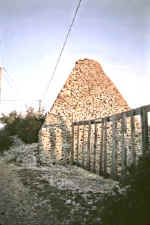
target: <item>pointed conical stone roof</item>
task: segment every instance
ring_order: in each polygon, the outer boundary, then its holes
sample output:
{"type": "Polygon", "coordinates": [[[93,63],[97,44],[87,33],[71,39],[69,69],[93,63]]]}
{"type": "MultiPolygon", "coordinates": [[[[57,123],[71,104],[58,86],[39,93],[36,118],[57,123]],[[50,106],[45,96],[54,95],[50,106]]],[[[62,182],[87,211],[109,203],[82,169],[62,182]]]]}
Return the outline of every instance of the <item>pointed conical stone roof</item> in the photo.
{"type": "Polygon", "coordinates": [[[87,59],[83,59],[76,62],[75,66],[72,72],[68,78],[64,86],[60,92],[51,109],[50,108],[50,113],[47,117],[47,120],[51,113],[62,116],[66,122],[72,122],[72,116],[74,121],[85,120],[97,118],[100,118],[117,113],[128,110],[130,109],[127,103],[123,98],[113,83],[104,72],[100,64],[96,61],[87,59]]]}
{"type": "MultiPolygon", "coordinates": [[[[49,137],[48,130],[44,130],[42,134],[42,129],[49,126],[52,127],[53,125],[53,130],[55,129],[55,125],[61,124],[65,124],[65,129],[67,129],[67,132],[71,131],[71,125],[73,121],[88,120],[90,119],[101,118],[114,114],[129,110],[130,108],[127,103],[123,98],[113,83],[104,72],[100,64],[96,61],[87,59],[83,59],[76,62],[75,66],[73,70],[67,80],[64,86],[57,97],[50,111],[47,115],[45,122],[41,130],[41,145],[46,150],[51,150],[52,146],[49,142],[50,138],[49,137]]],[[[55,139],[59,138],[56,131],[55,135],[55,139]]],[[[61,132],[64,136],[65,131],[61,132]]],[[[61,151],[59,148],[59,155],[61,151]]],[[[57,129],[59,129],[57,125],[57,129]]]]}

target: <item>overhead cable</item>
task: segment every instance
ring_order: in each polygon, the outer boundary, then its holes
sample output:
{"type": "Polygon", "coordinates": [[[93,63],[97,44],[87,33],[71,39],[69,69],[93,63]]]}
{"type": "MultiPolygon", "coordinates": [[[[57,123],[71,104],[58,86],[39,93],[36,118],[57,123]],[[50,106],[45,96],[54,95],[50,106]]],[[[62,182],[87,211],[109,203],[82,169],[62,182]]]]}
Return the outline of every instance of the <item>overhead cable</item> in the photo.
{"type": "Polygon", "coordinates": [[[5,68],[7,67],[2,67],[4,71],[7,75],[8,78],[13,85],[14,87],[14,80],[13,80],[8,72],[9,71],[5,68]]]}
{"type": "Polygon", "coordinates": [[[6,75],[4,73],[4,80],[5,78],[11,88],[13,88],[13,87],[10,81],[6,75]]]}
{"type": "Polygon", "coordinates": [[[60,62],[60,60],[66,45],[71,32],[73,26],[76,18],[77,16],[78,11],[80,7],[82,0],[79,0],[78,4],[74,13],[74,15],[72,21],[66,34],[64,42],[62,47],[60,53],[56,62],[56,64],[53,71],[50,79],[45,90],[44,94],[43,95],[43,99],[42,97],[43,101],[48,91],[50,85],[54,77],[58,66],[60,62]]]}

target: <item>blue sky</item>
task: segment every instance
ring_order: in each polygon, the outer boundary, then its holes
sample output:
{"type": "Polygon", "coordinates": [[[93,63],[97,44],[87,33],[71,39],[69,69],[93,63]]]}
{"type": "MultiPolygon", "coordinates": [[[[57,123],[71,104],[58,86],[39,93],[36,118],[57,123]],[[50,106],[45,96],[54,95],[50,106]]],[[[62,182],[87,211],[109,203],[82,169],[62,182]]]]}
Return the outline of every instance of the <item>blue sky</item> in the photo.
{"type": "MultiPolygon", "coordinates": [[[[150,70],[149,66],[150,58],[150,4],[149,0],[83,0],[75,23],[54,79],[50,86],[43,104],[47,111],[55,99],[57,95],[73,68],[75,61],[82,58],[88,58],[97,60],[102,66],[104,70],[117,87],[130,106],[133,108],[150,103],[150,94],[149,90],[150,82],[150,70]]],[[[2,87],[2,99],[8,99],[23,100],[23,102],[6,102],[0,105],[0,112],[11,110],[15,108],[19,111],[26,105],[37,105],[39,101],[34,101],[42,98],[45,89],[53,70],[65,37],[66,32],[71,22],[74,10],[78,3],[78,0],[57,0],[53,1],[49,0],[8,0],[0,1],[0,63],[5,66],[9,74],[4,73],[2,87]]]]}

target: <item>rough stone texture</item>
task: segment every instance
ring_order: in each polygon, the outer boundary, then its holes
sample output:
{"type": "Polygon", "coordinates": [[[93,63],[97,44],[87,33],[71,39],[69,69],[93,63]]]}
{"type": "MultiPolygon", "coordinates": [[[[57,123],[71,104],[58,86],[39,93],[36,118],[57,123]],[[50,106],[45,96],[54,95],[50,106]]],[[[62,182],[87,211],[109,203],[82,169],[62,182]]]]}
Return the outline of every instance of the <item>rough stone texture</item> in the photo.
{"type": "MultiPolygon", "coordinates": [[[[94,213],[102,207],[102,201],[105,193],[114,193],[113,188],[118,187],[118,183],[110,179],[105,179],[75,166],[70,166],[55,165],[49,168],[45,167],[37,167],[27,168],[20,166],[19,167],[14,164],[8,164],[3,160],[0,159],[0,225],[72,225],[77,224],[84,225],[91,224],[90,221],[91,216],[95,221],[100,220],[100,214],[94,213]]],[[[92,224],[97,224],[96,222],[92,224]]]]}
{"type": "Polygon", "coordinates": [[[21,166],[27,168],[36,167],[38,164],[38,160],[39,156],[38,151],[38,143],[26,144],[22,141],[16,136],[13,136],[14,142],[13,146],[7,150],[2,153],[4,154],[0,155],[0,161],[2,161],[6,163],[15,163],[17,166],[21,166]]]}
{"type": "Polygon", "coordinates": [[[44,162],[44,158],[48,159],[48,161],[55,162],[60,160],[65,161],[70,158],[71,142],[71,125],[73,121],[87,120],[91,119],[100,118],[106,117],[106,116],[129,110],[130,109],[127,103],[123,98],[111,80],[107,76],[104,72],[100,64],[93,60],[85,59],[77,61],[73,70],[62,89],[49,112],[43,125],[40,131],[39,138],[40,143],[39,146],[39,151],[41,155],[41,163],[44,162]]]}

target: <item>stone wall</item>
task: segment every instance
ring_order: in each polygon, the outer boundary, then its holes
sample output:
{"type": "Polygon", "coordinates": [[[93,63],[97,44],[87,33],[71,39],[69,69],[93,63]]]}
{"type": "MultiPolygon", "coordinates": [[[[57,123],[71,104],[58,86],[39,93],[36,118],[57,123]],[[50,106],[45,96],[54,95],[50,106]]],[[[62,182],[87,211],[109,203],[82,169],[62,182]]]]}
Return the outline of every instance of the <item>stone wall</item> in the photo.
{"type": "Polygon", "coordinates": [[[85,59],[77,61],[73,70],[59,94],[52,107],[46,117],[46,119],[40,131],[39,137],[40,143],[39,147],[40,153],[45,155],[44,157],[48,158],[52,162],[65,161],[70,158],[71,142],[71,125],[73,121],[87,120],[92,119],[105,117],[110,115],[129,110],[130,109],[127,103],[123,98],[111,80],[107,76],[104,72],[100,64],[93,60],[85,59]]]}

